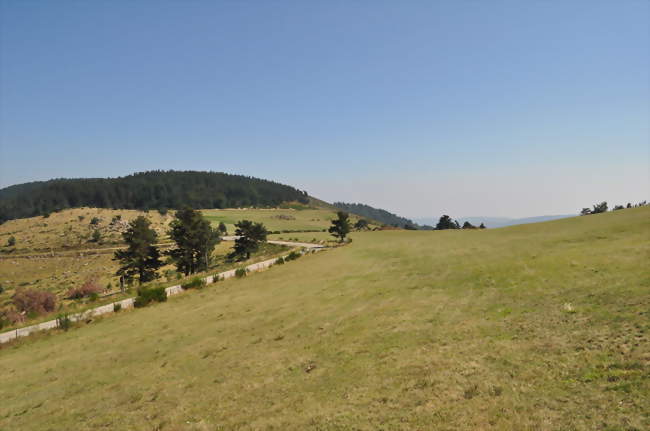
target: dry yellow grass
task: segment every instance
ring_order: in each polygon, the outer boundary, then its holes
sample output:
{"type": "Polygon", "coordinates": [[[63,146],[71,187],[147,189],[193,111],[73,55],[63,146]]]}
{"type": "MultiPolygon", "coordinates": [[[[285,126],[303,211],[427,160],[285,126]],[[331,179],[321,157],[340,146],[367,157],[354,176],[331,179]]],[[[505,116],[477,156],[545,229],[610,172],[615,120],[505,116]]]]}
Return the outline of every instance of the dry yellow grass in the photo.
{"type": "Polygon", "coordinates": [[[252,430],[644,430],[649,429],[650,363],[650,275],[647,264],[650,251],[650,207],[487,231],[422,232],[396,231],[356,233],[352,245],[309,256],[241,280],[224,281],[202,291],[188,293],[159,305],[113,317],[63,333],[43,334],[0,349],[1,429],[252,430]]]}

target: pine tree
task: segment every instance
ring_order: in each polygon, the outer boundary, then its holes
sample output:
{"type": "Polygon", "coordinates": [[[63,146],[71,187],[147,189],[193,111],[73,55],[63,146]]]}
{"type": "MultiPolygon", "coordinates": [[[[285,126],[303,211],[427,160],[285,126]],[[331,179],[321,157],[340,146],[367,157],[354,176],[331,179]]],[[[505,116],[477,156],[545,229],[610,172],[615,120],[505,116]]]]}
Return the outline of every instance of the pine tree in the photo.
{"type": "Polygon", "coordinates": [[[170,224],[171,229],[168,233],[171,239],[175,242],[177,247],[167,252],[179,272],[189,275],[198,272],[207,270],[210,262],[210,257],[216,245],[221,241],[218,232],[213,229],[210,223],[200,212],[188,207],[176,212],[174,218],[170,224]]]}
{"type": "Polygon", "coordinates": [[[151,222],[143,216],[140,216],[129,223],[129,228],[122,234],[125,242],[128,246],[126,250],[119,250],[115,252],[113,260],[119,261],[121,265],[116,274],[129,283],[137,276],[139,284],[153,280],[157,277],[157,271],[163,264],[160,258],[160,253],[158,248],[154,245],[157,238],[157,234],[150,226],[151,222]]]}
{"type": "Polygon", "coordinates": [[[340,210],[337,214],[337,218],[332,221],[332,224],[328,230],[328,232],[336,238],[338,238],[341,243],[350,231],[349,214],[340,210]]]}
{"type": "Polygon", "coordinates": [[[461,228],[457,221],[452,220],[449,215],[444,215],[440,217],[439,221],[436,226],[436,230],[457,229],[461,228]]]}
{"type": "Polygon", "coordinates": [[[235,224],[236,229],[234,234],[238,237],[235,241],[234,250],[229,256],[229,258],[238,260],[245,259],[249,259],[251,254],[259,249],[259,244],[266,241],[268,232],[262,223],[254,223],[248,220],[242,220],[235,224]]]}

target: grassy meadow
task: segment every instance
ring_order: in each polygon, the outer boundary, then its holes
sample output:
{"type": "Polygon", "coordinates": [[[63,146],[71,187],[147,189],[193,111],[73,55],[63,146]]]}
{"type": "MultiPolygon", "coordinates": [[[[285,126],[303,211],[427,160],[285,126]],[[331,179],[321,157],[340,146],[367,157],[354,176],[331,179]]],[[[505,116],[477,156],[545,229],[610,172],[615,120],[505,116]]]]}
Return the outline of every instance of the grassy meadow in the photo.
{"type": "MultiPolygon", "coordinates": [[[[111,296],[89,305],[87,300],[65,300],[65,294],[71,288],[78,287],[88,280],[95,279],[100,286],[115,290],[119,285],[119,280],[115,275],[119,264],[112,260],[114,250],[124,246],[121,232],[128,227],[128,222],[142,215],[150,219],[161,244],[170,244],[167,234],[169,224],[173,219],[173,210],[163,215],[156,211],[119,210],[95,208],[75,208],[52,213],[46,216],[12,220],[0,225],[0,311],[11,306],[13,294],[18,287],[33,288],[50,291],[56,294],[63,311],[74,311],[118,299],[125,295],[111,296]],[[101,240],[97,242],[92,241],[92,232],[97,229],[101,234],[101,240]],[[15,237],[15,246],[6,245],[10,237],[15,237]],[[92,219],[97,219],[95,224],[91,224],[92,219]]],[[[327,242],[333,239],[329,233],[321,231],[328,228],[335,213],[332,209],[316,209],[295,205],[296,208],[211,210],[203,210],[204,215],[216,226],[223,220],[226,224],[230,234],[234,234],[234,223],[246,219],[264,223],[269,231],[291,231],[287,233],[269,235],[269,239],[327,242]],[[302,233],[301,230],[318,231],[302,233]]],[[[225,262],[224,256],[232,252],[232,242],[223,242],[214,250],[215,266],[212,272],[229,269],[234,266],[225,262]]],[[[283,252],[285,248],[267,247],[252,256],[252,260],[263,260],[283,252]]],[[[56,312],[51,315],[33,317],[13,326],[3,326],[2,331],[50,319],[56,312]]],[[[177,281],[175,272],[159,280],[165,283],[177,281]]],[[[169,264],[160,271],[169,274],[174,268],[169,264]]],[[[353,223],[358,219],[352,215],[353,223]]]]}
{"type": "Polygon", "coordinates": [[[647,430],[650,424],[650,206],[602,214],[492,230],[436,231],[387,231],[354,233],[352,244],[309,256],[242,279],[229,280],[144,309],[124,312],[65,332],[44,333],[0,347],[0,430],[95,430],[99,429],[166,430],[647,430]]]}
{"type": "MultiPolygon", "coordinates": [[[[336,212],[330,209],[289,209],[233,209],[211,210],[203,210],[204,216],[211,221],[215,226],[222,222],[226,225],[229,233],[233,233],[235,229],[234,224],[238,221],[246,219],[263,223],[269,231],[278,231],[283,232],[279,236],[284,235],[286,240],[287,233],[291,233],[291,236],[295,236],[296,231],[315,231],[313,232],[304,232],[308,235],[325,231],[331,226],[331,222],[336,216],[336,212]]],[[[354,215],[350,215],[351,224],[353,224],[360,218],[354,215]]]]}

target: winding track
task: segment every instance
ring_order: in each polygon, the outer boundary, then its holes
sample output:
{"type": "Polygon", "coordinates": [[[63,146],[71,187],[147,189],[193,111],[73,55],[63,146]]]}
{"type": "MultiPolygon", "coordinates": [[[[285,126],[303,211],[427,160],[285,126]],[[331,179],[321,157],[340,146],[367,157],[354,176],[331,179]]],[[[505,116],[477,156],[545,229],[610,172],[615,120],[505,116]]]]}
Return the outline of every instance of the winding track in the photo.
{"type": "MultiPolygon", "coordinates": [[[[58,327],[58,321],[56,319],[6,332],[0,334],[0,344],[41,331],[54,329],[58,327]]],[[[100,306],[77,314],[70,315],[69,319],[74,322],[109,313],[113,313],[115,305],[119,304],[122,309],[132,308],[134,303],[135,298],[134,297],[100,306]]],[[[309,251],[319,251],[327,248],[323,245],[319,244],[271,240],[266,242],[273,244],[296,247],[301,247],[303,255],[309,251]]],[[[251,264],[245,267],[249,272],[254,272],[263,270],[271,266],[276,262],[278,257],[251,264]]],[[[222,280],[234,277],[236,269],[232,269],[212,276],[203,277],[207,284],[213,284],[215,276],[222,280]]],[[[184,291],[180,284],[165,288],[167,296],[175,295],[184,291]]],[[[234,236],[228,236],[221,239],[225,241],[233,241],[238,237],[234,236]]]]}

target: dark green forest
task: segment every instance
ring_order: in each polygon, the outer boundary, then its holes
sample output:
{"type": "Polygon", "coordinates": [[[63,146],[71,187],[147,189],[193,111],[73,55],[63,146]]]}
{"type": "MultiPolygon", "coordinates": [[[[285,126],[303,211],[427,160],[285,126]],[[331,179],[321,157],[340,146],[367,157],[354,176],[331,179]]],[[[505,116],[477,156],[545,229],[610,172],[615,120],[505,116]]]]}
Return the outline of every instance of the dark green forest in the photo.
{"type": "Polygon", "coordinates": [[[332,205],[342,210],[359,216],[369,218],[390,226],[413,230],[420,229],[434,229],[429,226],[421,226],[411,220],[389,212],[385,210],[372,207],[368,205],[357,203],[352,203],[336,202],[332,205]]]}
{"type": "Polygon", "coordinates": [[[187,206],[195,208],[214,208],[259,207],[276,206],[284,202],[298,201],[305,204],[309,202],[308,193],[289,186],[266,180],[245,176],[214,172],[184,171],[149,171],[116,178],[102,178],[58,179],[14,185],[0,190],[0,223],[8,220],[43,215],[68,208],[89,207],[148,210],[153,209],[177,209],[187,206]]]}

